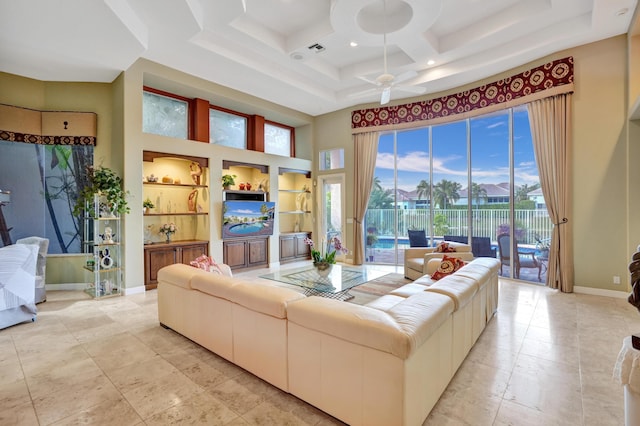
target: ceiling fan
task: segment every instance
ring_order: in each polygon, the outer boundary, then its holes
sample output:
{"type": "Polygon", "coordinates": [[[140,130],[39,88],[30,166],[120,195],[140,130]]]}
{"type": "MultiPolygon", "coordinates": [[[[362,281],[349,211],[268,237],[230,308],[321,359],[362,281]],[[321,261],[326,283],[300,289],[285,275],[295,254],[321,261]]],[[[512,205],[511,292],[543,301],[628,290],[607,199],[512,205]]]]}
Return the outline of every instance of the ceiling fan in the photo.
{"type": "Polygon", "coordinates": [[[385,18],[385,22],[383,30],[383,56],[384,64],[383,73],[373,80],[363,76],[358,76],[359,79],[376,86],[375,88],[352,94],[353,97],[361,97],[381,90],[381,97],[380,104],[384,105],[389,102],[392,88],[403,91],[418,94],[424,94],[427,88],[416,86],[400,84],[403,82],[412,79],[418,75],[417,71],[410,70],[395,76],[388,72],[387,63],[387,44],[386,21],[386,1],[383,1],[383,7],[385,18]]]}

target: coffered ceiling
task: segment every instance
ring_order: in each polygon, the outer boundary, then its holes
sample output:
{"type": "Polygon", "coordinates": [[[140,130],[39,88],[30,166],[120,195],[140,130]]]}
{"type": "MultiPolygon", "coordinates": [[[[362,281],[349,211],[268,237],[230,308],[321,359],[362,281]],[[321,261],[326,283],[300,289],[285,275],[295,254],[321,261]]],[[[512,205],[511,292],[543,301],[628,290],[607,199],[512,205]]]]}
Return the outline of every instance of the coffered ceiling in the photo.
{"type": "MultiPolygon", "coordinates": [[[[312,115],[317,115],[363,103],[379,101],[382,88],[375,86],[375,80],[384,73],[384,38],[387,43],[387,72],[396,79],[391,82],[391,101],[416,96],[417,92],[432,93],[475,81],[564,49],[626,33],[638,0],[172,0],[0,0],[0,70],[45,81],[83,81],[110,82],[141,57],[312,115]]],[[[378,79],[380,85],[388,84],[388,79],[378,79]]]]}

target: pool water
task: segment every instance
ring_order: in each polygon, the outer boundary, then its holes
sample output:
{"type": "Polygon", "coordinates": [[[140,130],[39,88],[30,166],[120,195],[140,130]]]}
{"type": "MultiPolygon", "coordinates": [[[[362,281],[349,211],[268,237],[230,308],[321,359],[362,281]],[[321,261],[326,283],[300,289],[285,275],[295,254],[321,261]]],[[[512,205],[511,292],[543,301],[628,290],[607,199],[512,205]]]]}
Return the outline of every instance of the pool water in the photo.
{"type": "Polygon", "coordinates": [[[253,223],[243,223],[232,226],[229,230],[230,233],[239,234],[247,234],[259,232],[265,227],[264,223],[260,222],[255,222],[253,223]]]}

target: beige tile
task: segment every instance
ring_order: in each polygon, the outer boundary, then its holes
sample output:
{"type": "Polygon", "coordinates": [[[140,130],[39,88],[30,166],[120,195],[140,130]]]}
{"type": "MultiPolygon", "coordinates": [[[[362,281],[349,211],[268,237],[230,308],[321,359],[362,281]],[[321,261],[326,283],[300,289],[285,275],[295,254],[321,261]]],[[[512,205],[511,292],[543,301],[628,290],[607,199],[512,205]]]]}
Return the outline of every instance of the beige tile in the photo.
{"type": "Polygon", "coordinates": [[[311,425],[315,423],[309,423],[297,417],[290,412],[281,410],[267,402],[264,402],[253,408],[242,416],[250,425],[259,425],[270,426],[274,425],[285,426],[300,426],[311,425]]]}
{"type": "Polygon", "coordinates": [[[548,417],[569,422],[573,420],[578,413],[582,413],[583,408],[580,383],[565,382],[562,378],[553,378],[536,374],[523,374],[515,371],[511,377],[504,398],[515,403],[531,408],[542,413],[548,417]]]}
{"type": "Polygon", "coordinates": [[[180,372],[176,370],[168,374],[157,378],[149,383],[134,388],[122,394],[135,410],[144,420],[150,417],[176,405],[188,399],[201,392],[202,388],[187,378],[180,372]]]}
{"type": "Polygon", "coordinates": [[[112,426],[134,426],[142,424],[142,420],[124,398],[120,398],[116,400],[106,400],[85,410],[80,411],[54,423],[55,426],[72,425],[89,425],[112,426]]]}
{"type": "Polygon", "coordinates": [[[145,425],[156,425],[161,426],[169,424],[177,424],[226,425],[238,419],[238,415],[229,409],[221,402],[208,393],[200,393],[168,409],[156,414],[145,420],[145,425]]]}
{"type": "Polygon", "coordinates": [[[13,407],[10,409],[6,409],[2,406],[0,406],[0,424],[4,425],[21,426],[31,426],[38,425],[38,419],[35,412],[34,407],[30,400],[29,401],[17,406],[13,407]]]}
{"type": "Polygon", "coordinates": [[[493,426],[561,426],[582,425],[582,416],[577,413],[573,419],[559,419],[541,412],[535,409],[517,404],[507,400],[503,400],[500,407],[493,426]]]}
{"type": "Polygon", "coordinates": [[[122,333],[103,339],[85,343],[84,347],[102,369],[107,372],[120,368],[126,365],[144,361],[154,357],[155,353],[134,336],[128,333],[122,333]]]}
{"type": "Polygon", "coordinates": [[[121,398],[120,394],[106,377],[102,376],[94,377],[85,380],[70,384],[66,387],[57,388],[55,392],[49,392],[41,395],[33,399],[34,406],[39,419],[42,424],[49,424],[108,401],[116,401],[121,398]]]}
{"type": "Polygon", "coordinates": [[[107,375],[112,382],[121,393],[125,394],[141,386],[150,385],[164,377],[179,371],[176,368],[157,355],[146,360],[132,364],[128,364],[123,367],[114,369],[108,372],[107,375]]]}
{"type": "MultiPolygon", "coordinates": [[[[160,327],[157,320],[157,291],[96,301],[81,292],[56,291],[48,293],[48,301],[39,305],[38,321],[0,330],[0,424],[149,424],[194,423],[239,425],[256,424],[286,424],[343,425],[340,421],[256,377],[171,330],[160,327]]],[[[610,425],[624,423],[623,389],[611,379],[612,370],[624,336],[640,331],[640,313],[623,299],[563,293],[540,286],[501,279],[499,311],[480,337],[425,423],[429,425],[610,425]]]]}
{"type": "Polygon", "coordinates": [[[477,391],[477,387],[476,389],[470,387],[457,389],[447,388],[423,424],[429,426],[452,425],[490,425],[493,423],[502,399],[499,397],[490,396],[477,391]]]}
{"type": "Polygon", "coordinates": [[[244,414],[255,408],[260,404],[265,401],[266,396],[254,393],[246,387],[237,382],[235,379],[230,379],[216,387],[214,390],[210,391],[211,394],[219,400],[226,404],[230,409],[244,417],[244,414]]]}

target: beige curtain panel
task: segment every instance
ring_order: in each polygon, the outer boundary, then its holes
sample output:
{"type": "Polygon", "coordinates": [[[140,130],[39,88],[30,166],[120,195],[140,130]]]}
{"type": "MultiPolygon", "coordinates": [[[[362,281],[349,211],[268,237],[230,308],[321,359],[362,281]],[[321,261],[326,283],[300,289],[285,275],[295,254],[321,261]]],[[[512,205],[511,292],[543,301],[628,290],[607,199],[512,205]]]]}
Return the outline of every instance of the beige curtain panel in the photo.
{"type": "Polygon", "coordinates": [[[566,292],[573,292],[574,280],[573,249],[572,244],[571,199],[571,164],[570,159],[572,135],[571,136],[572,96],[571,92],[534,101],[528,104],[528,108],[534,149],[538,166],[542,189],[549,216],[554,225],[549,256],[547,279],[547,286],[566,292]]]}
{"type": "Polygon", "coordinates": [[[364,230],[363,223],[373,183],[378,148],[379,132],[368,132],[352,135],[355,153],[354,178],[354,240],[353,261],[355,265],[361,265],[364,261],[364,230]]]}

